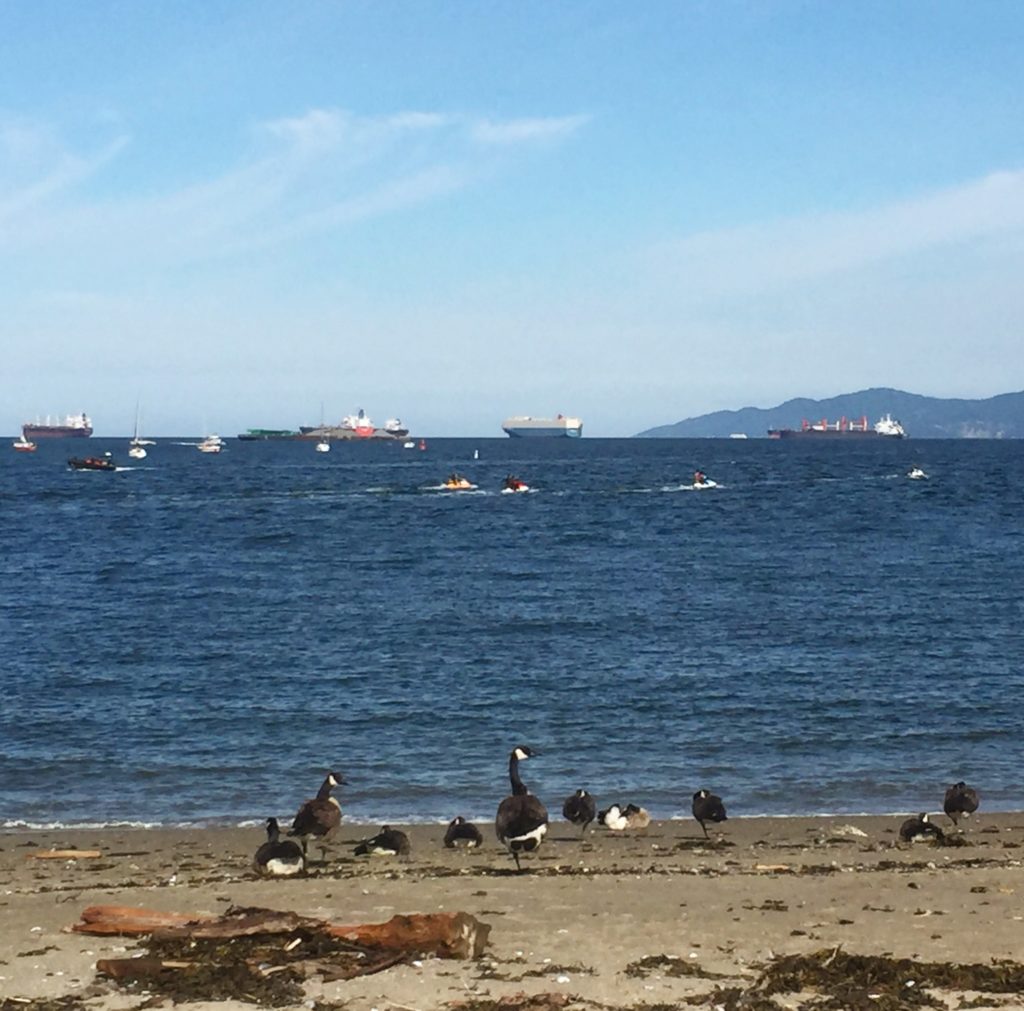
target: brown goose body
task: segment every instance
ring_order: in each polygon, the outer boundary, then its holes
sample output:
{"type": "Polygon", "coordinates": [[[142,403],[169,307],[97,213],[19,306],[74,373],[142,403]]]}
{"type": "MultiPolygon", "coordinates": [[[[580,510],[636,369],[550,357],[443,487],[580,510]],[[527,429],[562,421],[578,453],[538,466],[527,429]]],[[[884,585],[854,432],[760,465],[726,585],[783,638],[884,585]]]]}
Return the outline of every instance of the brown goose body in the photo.
{"type": "Polygon", "coordinates": [[[509,771],[512,793],[501,801],[496,814],[495,829],[499,841],[512,855],[516,863],[517,870],[521,870],[520,854],[536,851],[542,843],[548,827],[548,813],[542,802],[530,793],[522,782],[518,773],[519,762],[532,756],[532,751],[523,745],[512,749],[509,761],[509,771]]]}
{"type": "Polygon", "coordinates": [[[562,810],[563,817],[572,824],[580,826],[581,834],[585,833],[587,826],[596,818],[596,803],[592,795],[584,789],[578,789],[572,795],[565,800],[562,810]]]}
{"type": "Polygon", "coordinates": [[[291,876],[301,873],[305,867],[305,860],[303,852],[299,845],[289,840],[279,840],[280,828],[276,818],[268,818],[266,825],[268,839],[257,849],[253,862],[254,870],[262,876],[291,876]]]}
{"type": "Polygon", "coordinates": [[[329,772],[323,782],[315,798],[305,801],[297,811],[289,835],[300,837],[304,855],[310,838],[318,840],[323,855],[326,860],[326,848],[323,844],[331,840],[336,833],[341,823],[342,815],[340,804],[331,794],[332,790],[346,781],[336,772],[329,772]]]}
{"type": "Polygon", "coordinates": [[[977,791],[962,781],[952,785],[946,790],[944,800],[944,813],[957,825],[960,816],[967,816],[975,812],[979,805],[979,797],[977,791]]]}
{"type": "Polygon", "coordinates": [[[706,838],[708,836],[706,822],[720,823],[727,820],[726,810],[721,798],[705,789],[700,789],[693,795],[692,804],[692,814],[700,825],[706,838]]]}
{"type": "Polygon", "coordinates": [[[483,840],[479,828],[465,820],[464,816],[456,816],[448,826],[444,839],[444,847],[449,848],[476,848],[482,845],[483,840]]]}

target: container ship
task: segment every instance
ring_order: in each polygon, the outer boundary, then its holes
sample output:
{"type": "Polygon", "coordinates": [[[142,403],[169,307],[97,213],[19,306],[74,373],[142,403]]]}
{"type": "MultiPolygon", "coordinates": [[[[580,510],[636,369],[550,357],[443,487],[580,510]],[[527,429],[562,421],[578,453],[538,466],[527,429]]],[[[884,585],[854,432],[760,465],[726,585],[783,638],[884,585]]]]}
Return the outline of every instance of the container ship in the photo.
{"type": "Polygon", "coordinates": [[[825,419],[813,423],[803,419],[800,429],[768,429],[768,436],[774,439],[797,438],[879,438],[887,438],[900,439],[906,436],[905,430],[898,420],[894,419],[888,413],[872,426],[868,424],[867,416],[863,416],[859,419],[848,419],[844,417],[835,422],[830,422],[825,419]]]}
{"type": "Polygon", "coordinates": [[[506,419],[502,425],[503,431],[512,438],[544,437],[564,437],[577,438],[582,436],[583,421],[579,418],[569,417],[560,414],[553,418],[536,418],[528,416],[516,416],[506,419]]]}
{"type": "Polygon", "coordinates": [[[45,422],[30,422],[22,425],[23,440],[30,441],[41,438],[50,438],[73,437],[82,438],[91,436],[93,432],[90,418],[83,412],[79,415],[67,415],[63,421],[51,422],[49,415],[45,422]]]}

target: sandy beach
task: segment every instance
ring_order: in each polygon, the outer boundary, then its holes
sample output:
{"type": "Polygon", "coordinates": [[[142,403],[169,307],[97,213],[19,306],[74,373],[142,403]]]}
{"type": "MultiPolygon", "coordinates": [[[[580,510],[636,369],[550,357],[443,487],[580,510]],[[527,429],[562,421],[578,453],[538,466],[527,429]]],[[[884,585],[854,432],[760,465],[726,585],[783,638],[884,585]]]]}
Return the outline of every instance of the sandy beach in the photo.
{"type": "MultiPolygon", "coordinates": [[[[995,814],[973,819],[952,834],[953,845],[898,844],[899,816],[731,819],[707,843],[693,821],[654,822],[645,830],[620,834],[592,827],[582,839],[575,828],[556,820],[540,853],[526,859],[520,875],[483,823],[484,847],[470,852],[443,849],[444,826],[407,826],[413,849],[410,858],[352,856],[353,845],[373,830],[346,824],[321,865],[317,849],[307,877],[261,880],[251,869],[252,855],[265,836],[261,828],[211,829],[8,831],[0,836],[0,978],[1,1009],[48,1006],[43,999],[65,998],[59,1006],[114,1011],[171,1002],[97,976],[97,959],[129,956],[143,945],[136,938],[88,936],[66,932],[86,906],[114,904],[193,914],[218,914],[233,906],[259,906],[342,923],[383,922],[397,913],[466,911],[491,927],[489,947],[479,961],[417,959],[376,974],[338,983],[311,976],[296,1006],[398,1009],[533,1007],[801,1007],[816,994],[779,993],[768,1004],[738,1003],[737,993],[757,981],[761,967],[780,957],[826,950],[931,963],[1024,962],[1024,905],[1021,901],[1024,814],[995,814]],[[40,859],[50,849],[99,850],[100,857],[40,859]],[[532,1006],[513,995],[548,995],[532,1006]]],[[[1021,1007],[1024,996],[929,990],[942,1007],[1021,1007]]],[[[920,998],[919,981],[909,980],[907,1000],[920,998]]],[[[222,1009],[248,1006],[239,999],[211,1004],[222,1009]]],[[[914,1006],[877,998],[870,1007],[914,1006]]]]}

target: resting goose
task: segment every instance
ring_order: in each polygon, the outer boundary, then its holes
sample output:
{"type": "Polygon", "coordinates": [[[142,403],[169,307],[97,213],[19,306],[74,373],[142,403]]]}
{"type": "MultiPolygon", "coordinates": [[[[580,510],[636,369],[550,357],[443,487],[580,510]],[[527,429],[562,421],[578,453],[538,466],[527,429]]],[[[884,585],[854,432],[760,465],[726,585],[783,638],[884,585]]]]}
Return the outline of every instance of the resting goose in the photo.
{"type": "Polygon", "coordinates": [[[448,848],[475,848],[482,845],[482,837],[478,828],[466,820],[462,815],[455,817],[449,824],[444,839],[444,846],[448,848]]]}
{"type": "Polygon", "coordinates": [[[625,813],[625,809],[620,804],[613,804],[609,808],[598,813],[597,820],[601,824],[612,831],[622,831],[629,827],[628,819],[625,813]]]}
{"type": "Polygon", "coordinates": [[[512,793],[502,800],[497,810],[495,822],[495,830],[499,842],[506,847],[515,859],[517,870],[521,870],[520,854],[534,851],[541,845],[548,826],[548,813],[542,802],[536,797],[531,795],[519,776],[519,762],[530,758],[534,754],[527,746],[516,746],[509,755],[509,775],[512,793]]]}
{"type": "Polygon", "coordinates": [[[577,789],[574,794],[566,799],[562,809],[563,817],[571,823],[581,827],[581,835],[585,833],[587,826],[596,818],[596,804],[593,796],[584,789],[577,789]]]}
{"type": "Polygon", "coordinates": [[[288,840],[281,841],[279,837],[280,831],[277,819],[272,817],[266,820],[267,840],[258,849],[254,857],[254,869],[258,874],[266,876],[291,876],[302,872],[305,866],[304,853],[295,842],[288,840]]]}
{"type": "Polygon", "coordinates": [[[410,843],[406,833],[384,824],[380,831],[374,836],[363,841],[357,845],[354,851],[355,855],[409,856],[410,850],[410,843]]]}
{"type": "Polygon", "coordinates": [[[931,838],[940,841],[944,838],[944,834],[940,828],[931,822],[927,813],[922,812],[915,817],[905,820],[900,827],[899,836],[902,841],[909,842],[931,838]]]}
{"type": "Polygon", "coordinates": [[[332,771],[327,774],[315,798],[305,801],[296,813],[289,835],[300,837],[304,858],[307,851],[307,844],[310,837],[318,838],[323,860],[326,861],[326,843],[335,835],[341,822],[342,814],[340,804],[330,793],[334,788],[346,782],[341,775],[332,771]]]}
{"type": "Polygon", "coordinates": [[[726,810],[721,798],[705,789],[700,789],[693,795],[692,804],[692,812],[694,817],[699,823],[707,839],[709,835],[705,823],[709,821],[715,823],[719,823],[727,820],[726,810]]]}
{"type": "Polygon", "coordinates": [[[630,829],[642,829],[647,827],[651,823],[651,818],[647,810],[631,803],[622,811],[624,816],[630,829]]]}
{"type": "Polygon", "coordinates": [[[961,781],[951,786],[946,790],[944,800],[944,811],[957,826],[959,815],[967,816],[976,811],[979,805],[979,797],[977,791],[961,781]]]}

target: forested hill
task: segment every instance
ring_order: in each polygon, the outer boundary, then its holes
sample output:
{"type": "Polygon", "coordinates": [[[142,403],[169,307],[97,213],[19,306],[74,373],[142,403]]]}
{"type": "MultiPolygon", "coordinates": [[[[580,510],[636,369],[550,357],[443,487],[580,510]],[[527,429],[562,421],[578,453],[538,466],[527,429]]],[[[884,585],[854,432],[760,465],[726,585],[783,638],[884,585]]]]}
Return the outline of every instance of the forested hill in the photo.
{"type": "Polygon", "coordinates": [[[1004,394],[981,400],[935,398],[887,388],[875,388],[820,400],[798,398],[768,409],[748,407],[732,411],[720,411],[641,431],[636,437],[688,438],[721,437],[742,433],[750,437],[765,437],[770,428],[799,428],[803,419],[835,421],[842,417],[857,419],[866,414],[870,425],[887,413],[900,421],[910,438],[1024,438],[1024,391],[1004,394]]]}

